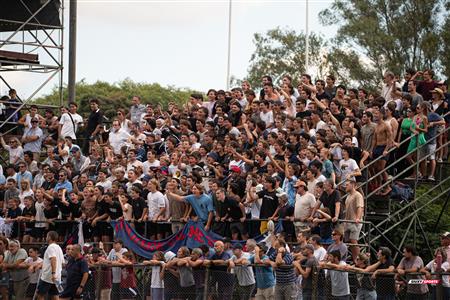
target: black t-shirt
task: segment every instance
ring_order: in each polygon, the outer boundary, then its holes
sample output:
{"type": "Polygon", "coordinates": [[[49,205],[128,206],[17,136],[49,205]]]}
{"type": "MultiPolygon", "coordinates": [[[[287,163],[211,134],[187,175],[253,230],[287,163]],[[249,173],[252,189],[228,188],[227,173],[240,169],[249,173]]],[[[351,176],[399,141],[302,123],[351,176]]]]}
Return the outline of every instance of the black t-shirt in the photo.
{"type": "Polygon", "coordinates": [[[276,210],[278,206],[278,198],[275,191],[269,192],[266,190],[264,190],[258,193],[258,198],[262,198],[262,204],[260,210],[260,218],[263,219],[268,218],[272,216],[276,210]]]}
{"type": "Polygon", "coordinates": [[[306,110],[305,111],[299,112],[296,113],[296,118],[302,118],[302,119],[306,117],[310,117],[311,116],[311,112],[306,110]]]}
{"type": "Polygon", "coordinates": [[[99,110],[95,111],[92,111],[90,115],[89,116],[87,125],[86,130],[86,135],[89,136],[94,132],[97,126],[103,123],[103,113],[99,110]]]}
{"type": "Polygon", "coordinates": [[[44,214],[45,218],[49,219],[53,219],[57,218],[59,214],[59,210],[57,206],[56,205],[52,205],[48,208],[44,208],[44,214]]]}
{"type": "Polygon", "coordinates": [[[331,100],[332,97],[326,92],[325,91],[321,94],[317,94],[316,97],[319,101],[323,99],[326,99],[331,100]]]}
{"type": "MultiPolygon", "coordinates": [[[[333,190],[333,192],[329,195],[325,190],[321,195],[319,199],[319,200],[323,205],[323,206],[328,208],[330,211],[330,216],[333,217],[335,216],[335,205],[337,202],[341,202],[340,195],[338,191],[337,190],[333,190]]],[[[340,216],[342,214],[343,208],[341,204],[340,216]]]]}
{"type": "Polygon", "coordinates": [[[337,114],[333,114],[334,117],[338,120],[341,125],[343,123],[341,122],[345,119],[345,115],[340,112],[337,114]]]}
{"type": "Polygon", "coordinates": [[[130,199],[130,204],[132,205],[133,209],[133,217],[136,219],[140,219],[144,210],[147,206],[146,203],[143,198],[140,198],[136,199],[130,199]]]}
{"type": "Polygon", "coordinates": [[[242,212],[239,205],[239,202],[235,199],[228,197],[226,197],[224,203],[223,207],[225,208],[225,212],[227,213],[229,218],[231,218],[235,221],[237,221],[241,218],[243,217],[242,212]]]}
{"type": "Polygon", "coordinates": [[[107,212],[111,220],[116,220],[124,215],[123,214],[123,213],[121,205],[118,201],[114,201],[110,204],[107,204],[107,212]]]}
{"type": "Polygon", "coordinates": [[[88,264],[84,258],[76,259],[70,258],[66,266],[67,276],[66,286],[65,291],[76,291],[80,285],[81,283],[82,278],[84,274],[85,273],[89,272],[89,269],[88,264]]]}
{"type": "MultiPolygon", "coordinates": [[[[376,289],[377,295],[394,295],[395,297],[395,282],[394,275],[390,275],[380,274],[376,276],[376,289]]],[[[392,258],[389,258],[385,263],[381,263],[378,267],[377,269],[388,269],[389,267],[394,265],[393,262],[392,258]]]]}
{"type": "MultiPolygon", "coordinates": [[[[21,215],[25,217],[35,217],[36,213],[36,210],[34,204],[29,208],[25,207],[24,208],[21,215]]],[[[28,222],[26,223],[25,224],[26,228],[32,228],[34,227],[34,223],[28,222]]]]}
{"type": "Polygon", "coordinates": [[[302,279],[302,288],[306,290],[312,290],[313,284],[313,268],[318,265],[318,263],[317,259],[313,256],[313,257],[306,259],[306,260],[302,266],[304,269],[309,268],[311,268],[311,270],[308,277],[302,279]]]}
{"type": "Polygon", "coordinates": [[[53,190],[56,185],[56,181],[55,180],[51,182],[45,181],[43,182],[42,187],[43,188],[45,188],[43,189],[47,191],[49,190],[53,190]]]}
{"type": "Polygon", "coordinates": [[[60,198],[55,198],[53,203],[56,205],[61,212],[62,216],[62,219],[67,220],[70,216],[71,211],[70,204],[69,202],[68,205],[63,204],[60,198]]]}
{"type": "Polygon", "coordinates": [[[72,218],[80,218],[82,214],[81,209],[81,203],[79,202],[76,204],[72,202],[70,202],[70,210],[72,218]]]}
{"type": "Polygon", "coordinates": [[[10,209],[8,208],[7,218],[14,219],[22,215],[22,209],[19,207],[18,207],[14,209],[10,209]]]}

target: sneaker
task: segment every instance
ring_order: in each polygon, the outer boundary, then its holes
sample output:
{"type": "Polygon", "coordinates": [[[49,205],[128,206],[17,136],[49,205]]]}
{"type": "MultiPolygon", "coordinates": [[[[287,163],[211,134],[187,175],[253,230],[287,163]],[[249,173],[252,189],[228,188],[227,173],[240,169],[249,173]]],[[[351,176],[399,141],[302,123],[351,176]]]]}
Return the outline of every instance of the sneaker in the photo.
{"type": "Polygon", "coordinates": [[[435,181],[435,177],[434,176],[430,176],[429,175],[428,180],[433,181],[435,181]]]}
{"type": "Polygon", "coordinates": [[[443,162],[442,158],[438,158],[437,161],[438,163],[442,163],[443,162]]]}

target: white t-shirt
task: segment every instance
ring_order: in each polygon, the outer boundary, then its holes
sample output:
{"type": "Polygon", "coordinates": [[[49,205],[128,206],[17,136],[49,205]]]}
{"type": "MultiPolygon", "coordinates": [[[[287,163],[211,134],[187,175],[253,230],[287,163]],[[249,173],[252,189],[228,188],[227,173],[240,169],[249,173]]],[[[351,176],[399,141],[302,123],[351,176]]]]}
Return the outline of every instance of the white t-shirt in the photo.
{"type": "MultiPolygon", "coordinates": [[[[449,275],[446,275],[442,276],[442,285],[445,287],[449,288],[450,286],[450,277],[449,275]]],[[[435,272],[437,266],[434,260],[430,261],[425,267],[432,272],[435,272]]],[[[447,261],[443,261],[445,262],[442,262],[441,267],[442,268],[444,272],[448,272],[450,269],[450,265],[447,261]]]]}
{"type": "Polygon", "coordinates": [[[44,212],[44,202],[37,202],[36,200],[35,205],[36,213],[35,217],[35,221],[40,221],[40,222],[36,222],[34,226],[36,228],[44,228],[46,227],[46,223],[42,222],[46,220],[44,212]]]}
{"type": "Polygon", "coordinates": [[[96,183],[96,186],[102,186],[104,188],[105,192],[109,191],[112,187],[112,182],[108,180],[106,180],[103,182],[100,181],[96,183]]]}
{"type": "MultiPolygon", "coordinates": [[[[343,160],[345,159],[340,160],[339,165],[339,169],[340,169],[342,174],[341,177],[341,181],[343,181],[347,180],[347,175],[352,173],[358,169],[360,169],[359,168],[355,160],[350,158],[347,160],[343,160]]],[[[355,177],[353,176],[349,179],[355,180],[355,177]]]]}
{"type": "MultiPolygon", "coordinates": [[[[160,266],[152,266],[151,279],[151,288],[164,288],[164,280],[162,279],[161,278],[160,274],[162,266],[162,265],[160,266]]],[[[163,263],[164,265],[164,262],[163,263]]]]}
{"type": "Polygon", "coordinates": [[[322,247],[317,248],[319,249],[314,250],[314,257],[319,261],[325,260],[324,259],[327,253],[326,249],[322,247]]]}
{"type": "MultiPolygon", "coordinates": [[[[29,272],[30,283],[35,284],[38,282],[39,277],[41,273],[41,269],[39,269],[31,273],[29,272]]],[[[29,257],[25,259],[24,263],[28,265],[33,266],[40,264],[43,260],[43,259],[39,257],[34,261],[33,258],[29,257]]]]}
{"type": "Polygon", "coordinates": [[[149,219],[151,220],[156,217],[159,213],[161,208],[167,207],[166,206],[164,196],[161,192],[157,191],[153,193],[149,192],[147,196],[148,214],[149,219]]]}
{"type": "MultiPolygon", "coordinates": [[[[120,283],[121,281],[121,268],[119,267],[112,267],[112,283],[120,283]]],[[[108,260],[111,261],[117,261],[118,259],[118,257],[115,249],[112,249],[109,253],[107,257],[108,260]]],[[[128,251],[126,248],[122,248],[119,252],[121,254],[122,254],[128,251]]]]}
{"type": "Polygon", "coordinates": [[[75,134],[78,127],[83,121],[82,117],[78,114],[77,113],[73,114],[65,113],[61,116],[59,123],[61,126],[62,124],[61,131],[61,135],[62,137],[66,137],[68,136],[74,139],[76,139],[76,135],[75,134]],[[75,125],[75,131],[74,128],[74,123],[75,125]],[[69,117],[72,116],[72,119],[69,117]],[[73,118],[73,123],[72,121],[73,118]]]}
{"type": "Polygon", "coordinates": [[[61,276],[62,266],[64,261],[64,257],[63,252],[60,246],[52,242],[47,248],[44,254],[42,270],[40,280],[53,284],[52,277],[51,258],[56,257],[56,266],[55,275],[57,281],[61,281],[61,276]]]}
{"type": "Polygon", "coordinates": [[[115,132],[112,129],[109,133],[109,142],[113,150],[114,154],[119,154],[121,153],[121,149],[126,143],[131,135],[122,128],[115,132]]]}
{"type": "Polygon", "coordinates": [[[160,162],[159,160],[155,160],[154,162],[145,161],[143,164],[143,174],[148,174],[149,172],[151,167],[158,167],[160,166],[160,162]]]}
{"type": "Polygon", "coordinates": [[[266,126],[268,126],[274,122],[273,117],[273,112],[271,110],[266,113],[265,113],[261,111],[260,114],[260,119],[266,123],[266,126]]]}
{"type": "MultiPolygon", "coordinates": [[[[294,217],[297,219],[304,219],[310,216],[312,210],[315,206],[316,202],[314,195],[308,192],[307,192],[302,196],[299,194],[296,195],[296,199],[294,211],[294,217]]],[[[295,222],[297,226],[298,225],[302,225],[302,223],[300,222],[295,222]]]]}
{"type": "Polygon", "coordinates": [[[9,153],[9,163],[11,164],[15,164],[19,160],[23,160],[24,152],[22,146],[18,146],[17,148],[13,148],[8,145],[4,145],[5,151],[6,149],[9,153]]]}

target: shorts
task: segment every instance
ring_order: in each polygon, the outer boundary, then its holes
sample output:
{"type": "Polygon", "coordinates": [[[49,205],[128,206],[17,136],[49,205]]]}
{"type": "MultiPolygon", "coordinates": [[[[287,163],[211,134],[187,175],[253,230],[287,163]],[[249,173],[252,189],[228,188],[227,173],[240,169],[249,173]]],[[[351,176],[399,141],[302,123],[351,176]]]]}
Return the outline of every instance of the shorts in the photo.
{"type": "Polygon", "coordinates": [[[344,241],[353,240],[358,240],[359,238],[360,232],[362,228],[362,224],[351,223],[348,223],[344,224],[344,241]]]}
{"type": "Polygon", "coordinates": [[[383,152],[385,151],[386,147],[386,145],[379,145],[374,148],[372,153],[372,157],[374,160],[378,158],[379,157],[383,157],[380,159],[384,160],[388,160],[388,156],[383,156],[383,152]]]}
{"type": "Polygon", "coordinates": [[[435,152],[436,154],[436,149],[437,145],[435,144],[427,144],[426,149],[426,155],[430,155],[426,158],[429,160],[434,160],[436,159],[435,152]]]}
{"type": "Polygon", "coordinates": [[[70,298],[68,299],[77,298],[83,298],[83,294],[79,295],[76,294],[77,288],[78,287],[66,287],[62,293],[60,294],[60,298],[70,298]]]}
{"type": "Polygon", "coordinates": [[[110,223],[106,222],[101,222],[101,224],[98,224],[101,226],[101,230],[102,236],[106,236],[113,237],[114,232],[112,227],[110,223]]]}
{"type": "Polygon", "coordinates": [[[30,298],[33,298],[35,294],[37,285],[37,283],[29,283],[29,284],[26,291],[26,296],[30,298]]]}
{"type": "Polygon", "coordinates": [[[310,231],[310,227],[308,223],[302,222],[296,222],[294,223],[295,227],[295,234],[297,235],[306,231],[310,231]]]}
{"type": "Polygon", "coordinates": [[[46,295],[55,296],[59,295],[59,293],[55,284],[46,282],[47,281],[39,280],[38,284],[37,285],[37,293],[40,295],[46,295]]]}

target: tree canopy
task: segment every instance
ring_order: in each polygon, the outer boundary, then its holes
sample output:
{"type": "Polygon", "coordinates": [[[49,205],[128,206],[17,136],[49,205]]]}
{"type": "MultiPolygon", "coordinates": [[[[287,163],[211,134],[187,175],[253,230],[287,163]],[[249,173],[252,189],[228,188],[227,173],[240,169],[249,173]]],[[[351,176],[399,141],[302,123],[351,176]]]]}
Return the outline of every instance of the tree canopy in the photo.
{"type": "MultiPolygon", "coordinates": [[[[305,51],[306,35],[303,33],[297,33],[296,31],[288,29],[275,28],[264,34],[255,33],[253,39],[256,49],[251,57],[247,80],[255,87],[260,87],[262,76],[269,74],[274,78],[287,74],[297,80],[305,70],[305,51]]],[[[321,61],[320,53],[325,44],[323,37],[313,33],[309,37],[309,61],[311,65],[320,65],[321,61]]]]}
{"type": "MultiPolygon", "coordinates": [[[[131,100],[133,96],[138,95],[142,98],[142,103],[150,103],[154,105],[160,104],[165,108],[170,101],[180,104],[184,104],[189,98],[191,91],[172,87],[163,87],[156,83],[151,84],[145,83],[137,83],[128,78],[124,80],[113,84],[101,80],[91,84],[87,83],[83,80],[76,84],[76,101],[79,106],[79,112],[84,113],[89,112],[89,107],[88,103],[90,99],[95,98],[100,100],[101,106],[107,117],[111,117],[115,115],[118,108],[124,108],[128,109],[131,105],[131,100]]],[[[59,105],[59,93],[58,89],[54,89],[49,95],[37,99],[36,103],[59,105]]],[[[63,92],[64,99],[68,99],[68,90],[64,87],[63,92]]]]}

